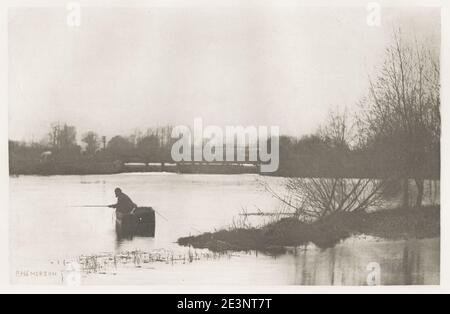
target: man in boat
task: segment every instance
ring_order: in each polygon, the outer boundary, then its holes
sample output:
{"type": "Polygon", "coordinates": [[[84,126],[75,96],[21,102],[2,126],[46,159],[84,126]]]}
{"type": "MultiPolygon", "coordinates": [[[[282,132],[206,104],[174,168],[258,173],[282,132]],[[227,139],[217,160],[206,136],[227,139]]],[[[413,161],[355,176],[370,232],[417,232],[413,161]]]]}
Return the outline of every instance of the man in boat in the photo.
{"type": "Polygon", "coordinates": [[[124,193],[122,191],[119,187],[115,189],[115,194],[118,200],[117,203],[109,206],[111,208],[115,208],[117,212],[119,212],[123,214],[133,214],[133,213],[137,207],[137,206],[131,199],[131,198],[124,193]]]}

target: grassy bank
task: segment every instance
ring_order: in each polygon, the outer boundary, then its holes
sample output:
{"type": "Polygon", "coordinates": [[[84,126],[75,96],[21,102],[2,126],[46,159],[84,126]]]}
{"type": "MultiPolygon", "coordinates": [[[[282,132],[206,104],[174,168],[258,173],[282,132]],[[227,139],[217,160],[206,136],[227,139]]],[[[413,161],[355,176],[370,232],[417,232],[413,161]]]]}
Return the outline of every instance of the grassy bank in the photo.
{"type": "Polygon", "coordinates": [[[430,206],[419,209],[405,208],[386,210],[370,213],[336,213],[325,217],[313,223],[304,223],[294,218],[286,218],[259,228],[221,230],[213,233],[206,233],[196,236],[181,238],[177,241],[181,245],[186,246],[190,245],[196,248],[206,248],[217,252],[230,250],[234,251],[253,250],[275,252],[287,246],[299,246],[312,243],[321,248],[327,248],[332,247],[341,241],[354,235],[364,235],[375,236],[388,239],[431,238],[440,236],[440,206],[430,206]]]}

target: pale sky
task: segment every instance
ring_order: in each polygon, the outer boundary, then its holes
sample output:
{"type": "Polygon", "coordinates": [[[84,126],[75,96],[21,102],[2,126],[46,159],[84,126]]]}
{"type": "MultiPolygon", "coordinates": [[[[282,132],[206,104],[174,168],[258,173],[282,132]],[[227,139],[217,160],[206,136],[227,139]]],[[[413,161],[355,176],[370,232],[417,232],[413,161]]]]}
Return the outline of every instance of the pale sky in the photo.
{"type": "Polygon", "coordinates": [[[251,8],[200,6],[125,9],[83,8],[80,28],[69,28],[66,23],[66,7],[61,8],[13,9],[9,13],[9,138],[17,140],[38,140],[47,134],[51,122],[60,121],[76,126],[79,134],[92,130],[109,137],[119,134],[127,135],[137,128],[144,130],[150,127],[181,124],[192,125],[195,117],[201,117],[206,125],[280,126],[281,133],[300,136],[315,131],[324,120],[329,110],[338,106],[350,108],[367,93],[367,78],[382,63],[384,50],[391,40],[394,27],[401,27],[406,35],[413,35],[437,49],[440,44],[440,13],[438,9],[425,8],[407,9],[382,9],[381,27],[369,27],[366,22],[367,12],[365,6],[349,8],[320,8],[285,6],[265,6],[251,8]]]}

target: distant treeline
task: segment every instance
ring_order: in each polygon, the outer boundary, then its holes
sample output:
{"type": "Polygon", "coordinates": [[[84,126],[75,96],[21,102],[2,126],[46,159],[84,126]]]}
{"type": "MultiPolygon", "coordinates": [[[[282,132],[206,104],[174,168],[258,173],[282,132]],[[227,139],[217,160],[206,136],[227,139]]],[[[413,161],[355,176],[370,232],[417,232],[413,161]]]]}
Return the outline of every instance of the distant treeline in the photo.
{"type": "MultiPolygon", "coordinates": [[[[52,128],[53,134],[51,141],[31,144],[13,141],[9,141],[10,171],[11,175],[28,174],[48,175],[57,174],[105,174],[120,173],[124,162],[138,162],[153,163],[157,162],[172,163],[171,150],[174,140],[170,138],[170,127],[164,128],[164,132],[159,129],[152,129],[144,135],[116,136],[104,143],[104,138],[100,137],[93,132],[89,132],[83,136],[83,146],[77,144],[75,127],[65,125],[57,128],[64,131],[59,132],[52,128]]],[[[389,147],[389,143],[352,146],[344,141],[339,142],[327,134],[322,127],[316,134],[301,137],[281,136],[279,140],[280,146],[280,163],[279,170],[271,175],[288,177],[292,176],[301,177],[384,177],[397,172],[403,167],[402,160],[398,158],[398,152],[389,147]]],[[[439,178],[440,168],[440,158],[439,146],[427,153],[421,168],[411,169],[410,177],[439,178]]],[[[249,147],[239,149],[245,149],[248,156],[249,147]]],[[[221,173],[226,173],[226,169],[221,169],[221,173]]],[[[330,114],[333,119],[339,118],[330,114]]],[[[230,173],[234,171],[230,166],[230,173]]]]}
{"type": "Polygon", "coordinates": [[[148,130],[145,134],[137,131],[132,136],[116,136],[108,140],[103,136],[91,131],[84,134],[81,139],[81,145],[77,141],[77,131],[75,127],[65,124],[56,123],[51,126],[48,136],[39,143],[28,143],[13,141],[9,141],[10,173],[14,175],[23,174],[36,174],[41,175],[64,174],[109,174],[122,172],[122,162],[171,162],[171,146],[173,142],[170,138],[171,127],[167,127],[148,130]]]}

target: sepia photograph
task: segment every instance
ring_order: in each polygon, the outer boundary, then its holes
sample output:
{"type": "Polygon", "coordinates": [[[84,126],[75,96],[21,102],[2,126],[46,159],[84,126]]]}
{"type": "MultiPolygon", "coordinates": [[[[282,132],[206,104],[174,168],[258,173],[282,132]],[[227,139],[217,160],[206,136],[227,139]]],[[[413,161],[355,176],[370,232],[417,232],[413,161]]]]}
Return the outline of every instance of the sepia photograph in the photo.
{"type": "MultiPolygon", "coordinates": [[[[9,279],[11,286],[52,286],[65,287],[162,285],[169,286],[286,286],[303,287],[440,286],[441,278],[441,252],[441,7],[382,1],[354,1],[343,6],[340,1],[315,3],[310,1],[191,1],[151,2],[142,5],[108,4],[97,5],[74,1],[62,2],[55,5],[16,5],[7,8],[7,41],[9,209],[9,279]]],[[[178,306],[190,308],[187,299],[178,306]]]]}

